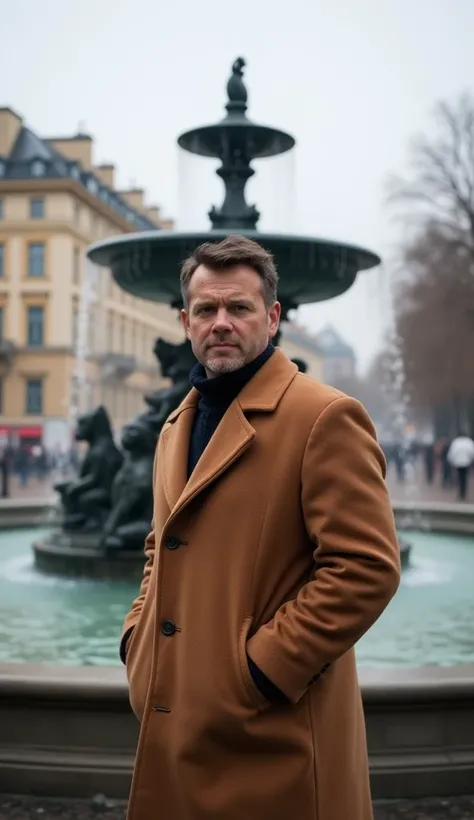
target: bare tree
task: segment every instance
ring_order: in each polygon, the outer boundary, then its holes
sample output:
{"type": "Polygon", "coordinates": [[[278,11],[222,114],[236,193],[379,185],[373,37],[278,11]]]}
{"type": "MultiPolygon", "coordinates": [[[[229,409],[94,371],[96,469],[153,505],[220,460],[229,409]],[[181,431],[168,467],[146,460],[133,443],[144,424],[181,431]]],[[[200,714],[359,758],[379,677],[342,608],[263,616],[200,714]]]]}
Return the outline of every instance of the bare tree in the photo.
{"type": "MultiPolygon", "coordinates": [[[[434,137],[428,138],[424,136],[415,140],[411,148],[410,172],[406,178],[394,178],[389,185],[389,201],[413,205],[418,215],[438,229],[455,245],[464,247],[474,254],[474,96],[466,92],[453,104],[442,102],[437,105],[435,112],[437,129],[434,137]]],[[[414,216],[412,207],[410,217],[414,216]]]]}
{"type": "Polygon", "coordinates": [[[397,329],[406,377],[406,389],[415,408],[447,408],[454,424],[472,427],[474,387],[474,266],[471,256],[463,246],[455,248],[445,234],[431,225],[406,248],[404,254],[404,265],[410,276],[398,284],[395,294],[395,312],[397,329]]]}

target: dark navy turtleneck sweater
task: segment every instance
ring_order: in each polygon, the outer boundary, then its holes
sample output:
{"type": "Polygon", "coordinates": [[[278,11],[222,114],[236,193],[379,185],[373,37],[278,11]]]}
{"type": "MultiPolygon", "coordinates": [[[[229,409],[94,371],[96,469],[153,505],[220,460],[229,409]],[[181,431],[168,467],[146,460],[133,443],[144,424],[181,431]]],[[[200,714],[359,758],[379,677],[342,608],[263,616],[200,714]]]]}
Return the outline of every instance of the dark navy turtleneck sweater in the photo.
{"type": "MultiPolygon", "coordinates": [[[[190,384],[197,389],[200,395],[191,433],[188,458],[188,479],[191,474],[229,406],[248,382],[274,353],[275,349],[271,342],[264,351],[254,360],[238,370],[211,378],[207,377],[204,367],[199,363],[195,365],[190,374],[190,384]]],[[[256,685],[267,699],[276,702],[288,702],[287,698],[273,682],[269,680],[248,655],[249,671],[256,685]]]]}
{"type": "Polygon", "coordinates": [[[207,377],[203,365],[198,363],[194,366],[190,374],[190,383],[200,394],[191,434],[188,458],[188,479],[227,409],[246,384],[276,350],[270,343],[265,350],[254,360],[238,370],[211,378],[207,377]]]}

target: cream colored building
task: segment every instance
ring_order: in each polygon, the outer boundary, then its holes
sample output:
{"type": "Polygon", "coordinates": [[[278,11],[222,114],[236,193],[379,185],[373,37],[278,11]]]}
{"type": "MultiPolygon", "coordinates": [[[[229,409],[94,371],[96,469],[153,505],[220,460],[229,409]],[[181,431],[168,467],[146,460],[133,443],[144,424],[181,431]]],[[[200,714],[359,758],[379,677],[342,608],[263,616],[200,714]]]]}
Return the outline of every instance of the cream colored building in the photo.
{"type": "MultiPolygon", "coordinates": [[[[92,138],[82,133],[70,138],[41,139],[23,124],[22,118],[9,108],[0,108],[0,440],[42,442],[48,447],[69,440],[76,415],[101,403],[107,407],[117,432],[129,418],[145,409],[143,394],[162,384],[153,350],[154,341],[159,335],[171,342],[181,342],[184,336],[175,309],[129,296],[115,285],[108,270],[94,267],[86,260],[85,251],[92,242],[119,234],[152,229],[172,229],[173,223],[162,219],[158,208],[145,205],[143,190],[116,191],[113,165],[94,165],[92,138]]],[[[281,345],[290,357],[306,359],[311,376],[321,378],[321,359],[301,334],[286,327],[281,345]]]]}
{"type": "Polygon", "coordinates": [[[293,322],[285,322],[282,326],[282,330],[281,349],[292,359],[299,359],[305,362],[306,368],[306,373],[318,381],[323,381],[323,359],[321,351],[315,338],[303,327],[293,322]]]}
{"type": "Polygon", "coordinates": [[[116,191],[112,165],[93,166],[93,140],[86,135],[60,139],[42,139],[25,127],[20,116],[8,108],[0,109],[0,432],[33,440],[61,435],[78,412],[103,402],[118,429],[125,420],[144,409],[143,393],[161,383],[152,343],[159,334],[171,341],[181,341],[183,337],[174,310],[127,295],[116,286],[107,270],[93,267],[86,261],[85,250],[92,242],[122,233],[172,227],[172,223],[161,220],[158,208],[145,206],[143,190],[116,191]]]}

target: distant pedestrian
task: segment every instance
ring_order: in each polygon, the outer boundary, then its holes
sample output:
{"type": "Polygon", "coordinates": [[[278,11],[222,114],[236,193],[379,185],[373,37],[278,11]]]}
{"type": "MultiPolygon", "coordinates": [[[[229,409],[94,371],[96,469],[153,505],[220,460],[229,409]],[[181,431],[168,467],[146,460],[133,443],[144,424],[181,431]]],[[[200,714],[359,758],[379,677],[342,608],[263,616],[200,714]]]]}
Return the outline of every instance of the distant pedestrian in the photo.
{"type": "Polygon", "coordinates": [[[425,479],[428,486],[433,484],[435,469],[435,450],[433,442],[426,442],[424,445],[424,459],[425,479]]]}
{"type": "Polygon", "coordinates": [[[27,486],[31,467],[31,455],[25,445],[21,445],[16,453],[15,460],[15,468],[18,475],[20,486],[23,488],[27,486]]]}
{"type": "Polygon", "coordinates": [[[406,452],[404,447],[402,443],[395,443],[393,447],[392,456],[395,466],[397,479],[398,483],[404,483],[406,476],[406,452]]]}
{"type": "Polygon", "coordinates": [[[6,448],[0,447],[0,498],[9,498],[9,463],[8,454],[6,448]]]}
{"type": "Polygon", "coordinates": [[[460,433],[453,441],[450,446],[447,456],[448,461],[456,471],[457,475],[458,488],[458,492],[460,500],[465,500],[467,496],[468,482],[468,474],[474,460],[474,441],[468,436],[462,433],[460,433]]]}
{"type": "Polygon", "coordinates": [[[447,437],[441,440],[439,450],[439,458],[441,467],[442,487],[445,489],[451,488],[453,485],[452,467],[448,459],[448,455],[450,447],[450,441],[447,437]]]}

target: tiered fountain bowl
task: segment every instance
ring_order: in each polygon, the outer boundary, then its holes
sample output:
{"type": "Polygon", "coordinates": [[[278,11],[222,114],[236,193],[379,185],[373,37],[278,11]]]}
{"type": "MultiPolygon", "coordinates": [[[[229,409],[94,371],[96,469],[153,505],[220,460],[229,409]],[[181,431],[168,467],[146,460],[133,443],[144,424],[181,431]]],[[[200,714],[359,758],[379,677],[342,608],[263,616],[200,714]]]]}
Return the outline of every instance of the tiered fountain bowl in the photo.
{"type": "Polygon", "coordinates": [[[227,87],[228,98],[226,115],[220,122],[191,130],[178,137],[178,144],[188,152],[205,157],[221,159],[221,165],[217,172],[225,184],[224,202],[219,209],[213,207],[210,212],[211,230],[206,232],[153,231],[127,235],[102,241],[91,246],[87,254],[93,262],[109,267],[117,284],[131,295],[179,307],[181,303],[179,276],[181,263],[199,244],[209,241],[218,242],[233,232],[256,240],[274,255],[279,273],[279,299],[282,305],[282,317],[286,319],[288,311],[302,304],[317,302],[341,295],[353,284],[358,272],[379,265],[380,259],[374,252],[351,245],[307,236],[258,232],[259,211],[246,203],[244,190],[247,180],[255,173],[250,163],[254,160],[281,155],[294,147],[295,141],[291,135],[278,129],[254,123],[247,117],[247,92],[242,79],[244,60],[240,58],[235,61],[227,87]]]}

